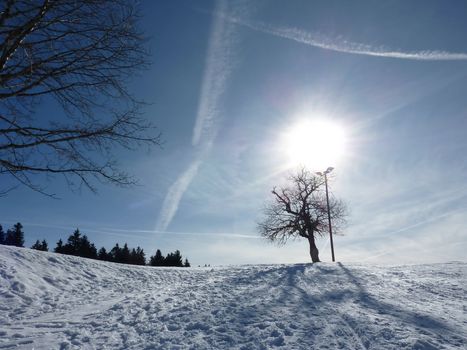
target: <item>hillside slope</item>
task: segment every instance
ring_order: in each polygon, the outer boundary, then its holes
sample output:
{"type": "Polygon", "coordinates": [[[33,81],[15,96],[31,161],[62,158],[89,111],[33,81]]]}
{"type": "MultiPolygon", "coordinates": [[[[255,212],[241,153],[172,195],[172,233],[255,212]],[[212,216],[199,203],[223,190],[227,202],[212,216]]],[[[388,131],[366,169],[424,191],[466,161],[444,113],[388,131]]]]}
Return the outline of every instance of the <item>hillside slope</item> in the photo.
{"type": "Polygon", "coordinates": [[[467,263],[455,263],[412,266],[380,267],[351,264],[328,264],[268,265],[203,268],[157,268],[128,266],[18,248],[0,246],[0,349],[281,349],[465,349],[467,340],[467,312],[466,307],[467,263]]]}

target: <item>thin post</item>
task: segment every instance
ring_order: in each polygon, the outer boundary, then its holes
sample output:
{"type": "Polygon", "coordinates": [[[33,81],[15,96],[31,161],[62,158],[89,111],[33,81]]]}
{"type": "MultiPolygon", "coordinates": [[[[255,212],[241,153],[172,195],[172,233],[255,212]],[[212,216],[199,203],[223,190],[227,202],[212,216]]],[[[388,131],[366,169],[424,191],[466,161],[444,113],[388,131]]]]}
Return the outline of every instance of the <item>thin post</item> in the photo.
{"type": "Polygon", "coordinates": [[[327,174],[327,172],[324,172],[325,182],[326,195],[327,203],[328,220],[329,226],[330,241],[332,257],[332,261],[335,262],[334,248],[333,243],[332,228],[331,221],[330,208],[328,191],[327,174]]]}

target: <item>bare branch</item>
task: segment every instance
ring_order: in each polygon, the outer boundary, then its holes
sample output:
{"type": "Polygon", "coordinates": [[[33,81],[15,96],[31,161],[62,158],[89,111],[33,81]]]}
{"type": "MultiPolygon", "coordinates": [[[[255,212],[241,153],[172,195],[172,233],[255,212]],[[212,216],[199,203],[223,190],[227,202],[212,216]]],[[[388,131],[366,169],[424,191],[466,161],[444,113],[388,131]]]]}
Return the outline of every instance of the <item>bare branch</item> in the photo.
{"type": "MultiPolygon", "coordinates": [[[[294,239],[298,237],[306,238],[310,244],[310,251],[313,261],[319,261],[317,249],[314,242],[316,237],[327,234],[329,229],[326,198],[322,188],[324,184],[324,180],[320,177],[316,176],[304,169],[302,169],[294,175],[289,176],[289,185],[278,189],[276,187],[271,191],[274,196],[272,200],[264,209],[264,216],[262,220],[258,225],[258,231],[265,238],[272,242],[280,244],[284,244],[290,239],[294,239]]],[[[334,231],[338,232],[344,226],[347,213],[345,203],[330,197],[330,212],[334,231]]]]}
{"type": "Polygon", "coordinates": [[[96,192],[93,180],[125,186],[136,183],[128,174],[119,170],[113,155],[116,145],[128,149],[135,149],[143,145],[152,146],[161,144],[160,135],[151,123],[140,117],[143,103],[135,99],[126,88],[127,80],[146,67],[148,55],[143,46],[143,38],[136,25],[138,17],[135,0],[43,0],[39,1],[19,0],[9,0],[0,5],[0,175],[10,176],[18,182],[44,194],[44,188],[33,181],[33,175],[44,173],[54,175],[62,175],[70,186],[85,187],[96,192]],[[37,117],[35,112],[40,102],[50,103],[52,98],[62,107],[63,115],[50,117],[48,121],[37,117]]]}

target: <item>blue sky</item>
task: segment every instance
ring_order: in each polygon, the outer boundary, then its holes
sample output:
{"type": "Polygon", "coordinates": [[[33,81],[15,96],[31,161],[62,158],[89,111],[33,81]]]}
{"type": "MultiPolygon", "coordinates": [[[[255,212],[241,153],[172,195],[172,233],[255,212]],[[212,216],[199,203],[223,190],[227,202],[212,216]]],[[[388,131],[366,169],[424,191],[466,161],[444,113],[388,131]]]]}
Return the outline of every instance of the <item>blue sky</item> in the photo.
{"type": "MultiPolygon", "coordinates": [[[[131,81],[136,95],[152,103],[144,113],[163,131],[164,148],[118,155],[123,167],[140,179],[140,186],[130,189],[101,186],[97,196],[90,193],[70,193],[61,181],[52,181],[49,185],[62,199],[54,200],[21,188],[0,199],[0,223],[7,228],[17,221],[24,223],[28,246],[38,239],[46,238],[52,247],[60,237],[65,238],[77,227],[99,246],[112,247],[117,241],[142,246],[151,255],[158,247],[165,253],[179,248],[194,264],[274,263],[308,261],[307,243],[300,240],[279,248],[257,237],[256,223],[273,186],[279,184],[291,169],[283,136],[290,127],[303,121],[326,120],[341,126],[347,136],[344,154],[336,162],[331,188],[334,195],[345,200],[350,208],[349,223],[342,236],[335,237],[336,256],[339,261],[362,261],[374,263],[408,263],[464,260],[467,246],[467,98],[467,47],[465,43],[467,4],[463,1],[356,1],[297,1],[283,1],[147,1],[142,4],[142,28],[147,35],[153,63],[149,71],[131,81]]],[[[329,243],[324,238],[318,243],[322,261],[330,261],[329,243]]]]}

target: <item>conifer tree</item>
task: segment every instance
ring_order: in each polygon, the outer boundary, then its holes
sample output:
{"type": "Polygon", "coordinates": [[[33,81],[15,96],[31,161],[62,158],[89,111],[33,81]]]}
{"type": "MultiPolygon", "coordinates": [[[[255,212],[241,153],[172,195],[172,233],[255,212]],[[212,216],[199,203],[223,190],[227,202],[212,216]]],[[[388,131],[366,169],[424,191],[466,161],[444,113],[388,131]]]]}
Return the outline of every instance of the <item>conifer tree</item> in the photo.
{"type": "Polygon", "coordinates": [[[149,265],[152,266],[164,266],[165,262],[165,260],[160,250],[158,248],[155,255],[150,257],[150,260],[149,265]]]}
{"type": "Polygon", "coordinates": [[[63,253],[63,243],[62,239],[58,239],[60,240],[58,241],[54,250],[55,253],[63,253]]]}
{"type": "Polygon", "coordinates": [[[145,265],[145,257],[144,250],[138,246],[137,249],[133,248],[130,253],[130,259],[129,263],[135,265],[145,265]]]}
{"type": "Polygon", "coordinates": [[[45,239],[43,241],[42,239],[41,245],[41,249],[42,251],[46,251],[47,253],[48,249],[48,245],[45,239]]]}
{"type": "Polygon", "coordinates": [[[4,244],[9,246],[13,245],[13,231],[10,229],[8,229],[5,236],[5,242],[4,244]]]}
{"type": "Polygon", "coordinates": [[[191,267],[191,266],[187,258],[186,258],[184,263],[184,267],[191,267]]]}
{"type": "Polygon", "coordinates": [[[106,261],[110,261],[111,260],[109,255],[106,250],[105,247],[101,247],[98,252],[97,254],[97,258],[100,260],[106,261]]]}
{"type": "Polygon", "coordinates": [[[119,262],[127,264],[130,262],[130,251],[128,247],[127,243],[125,243],[123,249],[122,247],[121,256],[121,261],[119,262]]]}
{"type": "Polygon", "coordinates": [[[48,246],[46,241],[45,238],[42,242],[38,240],[37,239],[33,246],[31,246],[31,249],[33,249],[41,251],[48,251],[48,246]]]}
{"type": "Polygon", "coordinates": [[[24,233],[22,230],[23,226],[19,222],[13,226],[13,228],[8,230],[6,235],[5,244],[8,245],[20,247],[24,247],[24,233]]]}
{"type": "Polygon", "coordinates": [[[179,250],[174,251],[176,252],[170,253],[169,253],[165,259],[165,266],[183,267],[183,262],[182,257],[179,250]]]}
{"type": "Polygon", "coordinates": [[[144,265],[146,264],[146,260],[144,250],[138,246],[136,250],[135,259],[135,264],[138,265],[144,265]]]}
{"type": "Polygon", "coordinates": [[[64,245],[64,253],[67,254],[73,255],[77,255],[77,254],[80,249],[81,237],[81,235],[78,228],[73,233],[73,234],[68,237],[67,244],[64,245]]]}
{"type": "Polygon", "coordinates": [[[116,262],[121,262],[121,248],[120,248],[118,243],[116,243],[116,244],[112,249],[110,252],[111,261],[116,262]]]}
{"type": "Polygon", "coordinates": [[[90,242],[86,235],[81,235],[79,229],[76,229],[73,234],[69,236],[67,242],[60,251],[65,254],[83,257],[87,258],[96,259],[97,257],[97,250],[94,244],[90,242]]]}
{"type": "Polygon", "coordinates": [[[136,249],[134,248],[132,248],[130,252],[129,263],[129,264],[136,265],[137,257],[136,249]]]}
{"type": "Polygon", "coordinates": [[[31,249],[37,250],[41,250],[42,245],[41,244],[39,240],[35,240],[37,241],[31,246],[31,249]]]}
{"type": "Polygon", "coordinates": [[[5,238],[5,233],[4,233],[2,225],[0,225],[0,244],[5,244],[6,236],[5,238]]]}
{"type": "Polygon", "coordinates": [[[97,249],[96,249],[94,244],[90,242],[87,236],[83,235],[80,240],[79,242],[78,249],[76,253],[79,256],[94,259],[98,258],[97,257],[97,249]]]}

